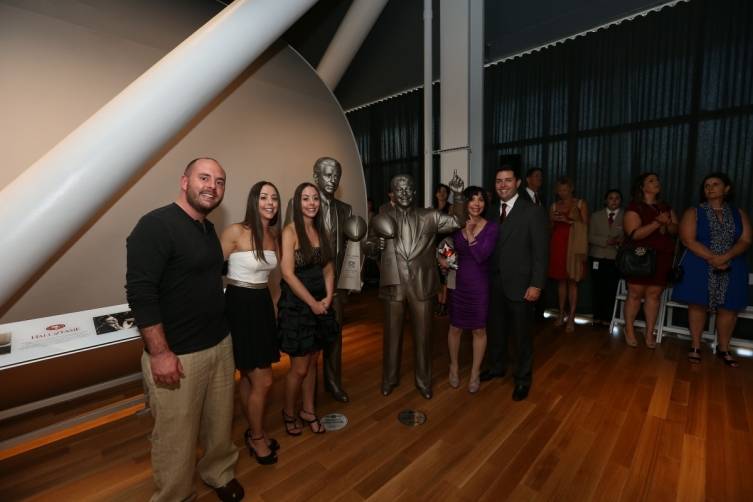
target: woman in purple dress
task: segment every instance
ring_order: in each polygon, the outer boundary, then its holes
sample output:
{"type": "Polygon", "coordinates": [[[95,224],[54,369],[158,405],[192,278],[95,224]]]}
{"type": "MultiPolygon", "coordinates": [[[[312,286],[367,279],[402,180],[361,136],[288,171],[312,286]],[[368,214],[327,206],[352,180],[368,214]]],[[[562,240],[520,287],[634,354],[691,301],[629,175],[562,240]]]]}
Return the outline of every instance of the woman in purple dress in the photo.
{"type": "MultiPolygon", "coordinates": [[[[464,228],[455,232],[453,238],[458,267],[455,288],[449,290],[449,314],[450,324],[448,336],[449,353],[450,357],[449,382],[453,388],[459,388],[458,357],[461,334],[463,330],[471,330],[473,335],[473,360],[468,390],[472,393],[478,392],[480,385],[479,374],[486,347],[486,330],[489,294],[489,260],[496,245],[498,225],[488,223],[484,216],[486,205],[485,193],[482,188],[473,186],[467,188],[464,193],[467,213],[469,218],[464,228]]],[[[447,265],[445,259],[441,257],[440,262],[444,269],[447,265]]]]}

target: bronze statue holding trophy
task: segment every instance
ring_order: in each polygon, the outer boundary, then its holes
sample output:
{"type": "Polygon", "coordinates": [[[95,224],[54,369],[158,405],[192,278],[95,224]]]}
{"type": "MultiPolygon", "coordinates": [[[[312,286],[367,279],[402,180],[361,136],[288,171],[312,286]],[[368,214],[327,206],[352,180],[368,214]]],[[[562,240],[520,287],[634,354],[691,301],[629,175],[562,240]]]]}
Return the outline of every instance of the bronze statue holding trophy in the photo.
{"type": "Polygon", "coordinates": [[[454,194],[453,214],[444,214],[433,208],[414,208],[416,188],[413,178],[409,175],[398,175],[392,178],[391,187],[396,197],[396,205],[383,211],[372,219],[368,247],[381,250],[380,285],[379,296],[384,302],[384,324],[382,393],[387,396],[399,384],[400,362],[405,307],[409,308],[412,321],[415,356],[415,384],[420,394],[427,399],[432,398],[431,379],[431,345],[432,301],[440,287],[436,263],[435,235],[450,233],[464,226],[466,221],[462,192],[464,184],[456,172],[449,184],[454,194]]]}
{"type": "MultiPolygon", "coordinates": [[[[325,232],[335,256],[335,278],[336,290],[332,304],[340,329],[335,341],[323,350],[323,373],[325,390],[330,393],[335,400],[342,402],[349,402],[349,396],[342,387],[341,379],[342,361],[342,342],[343,296],[346,290],[361,290],[360,275],[361,263],[359,242],[366,234],[366,224],[363,218],[352,214],[352,206],[335,198],[342,174],[342,167],[338,161],[329,157],[322,157],[315,161],[313,168],[313,179],[320,192],[321,213],[323,217],[325,232]]],[[[286,224],[292,215],[290,203],[286,215],[286,224]]]]}

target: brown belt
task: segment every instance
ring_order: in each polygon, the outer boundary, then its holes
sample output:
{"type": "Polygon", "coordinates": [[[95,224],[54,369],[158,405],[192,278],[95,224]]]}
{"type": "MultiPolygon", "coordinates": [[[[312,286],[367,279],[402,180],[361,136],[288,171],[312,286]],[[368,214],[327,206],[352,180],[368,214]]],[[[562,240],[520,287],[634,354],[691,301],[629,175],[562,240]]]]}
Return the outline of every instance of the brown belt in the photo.
{"type": "Polygon", "coordinates": [[[267,289],[268,285],[267,283],[251,283],[228,278],[227,280],[227,284],[239,287],[251,289],[267,289]]]}

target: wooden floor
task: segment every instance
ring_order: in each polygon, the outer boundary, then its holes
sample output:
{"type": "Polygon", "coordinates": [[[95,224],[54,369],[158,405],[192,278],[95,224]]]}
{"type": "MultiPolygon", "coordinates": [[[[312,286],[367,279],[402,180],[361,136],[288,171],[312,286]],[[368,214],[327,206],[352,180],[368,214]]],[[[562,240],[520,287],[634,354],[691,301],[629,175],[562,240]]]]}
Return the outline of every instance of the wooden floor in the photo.
{"type": "MultiPolygon", "coordinates": [[[[406,342],[401,386],[387,398],[379,393],[381,353],[381,307],[372,292],[354,297],[346,312],[344,385],[353,401],[343,406],[322,393],[319,397],[319,413],[343,412],[350,422],[345,429],[320,436],[307,433],[297,439],[285,435],[279,417],[286,363],[275,369],[276,380],[267,419],[268,429],[282,444],[276,466],[259,466],[242,449],[236,472],[250,500],[278,501],[289,500],[353,501],[368,500],[534,500],[581,501],[696,500],[753,501],[753,361],[743,360],[739,369],[728,369],[706,352],[700,366],[692,366],[685,360],[686,344],[669,338],[655,351],[628,348],[622,340],[608,335],[603,328],[580,327],[572,335],[542,323],[536,336],[534,383],[528,400],[513,403],[511,378],[484,384],[476,396],[466,392],[470,347],[469,340],[463,340],[462,389],[448,387],[445,339],[447,319],[435,320],[434,398],[428,402],[418,395],[412,384],[412,347],[406,342]],[[426,425],[411,428],[398,423],[396,415],[407,407],[422,410],[429,416],[426,425]]],[[[149,416],[130,416],[0,462],[0,500],[146,500],[152,492],[148,435],[152,423],[149,416]]],[[[43,421],[42,414],[0,425],[0,438],[21,425],[43,421]]],[[[237,409],[233,434],[239,447],[245,425],[237,409]]],[[[199,500],[214,500],[214,495],[197,480],[199,500]]],[[[78,407],[90,409],[92,400],[59,413],[71,417],[78,407]]],[[[100,396],[104,404],[118,397],[100,396]]]]}

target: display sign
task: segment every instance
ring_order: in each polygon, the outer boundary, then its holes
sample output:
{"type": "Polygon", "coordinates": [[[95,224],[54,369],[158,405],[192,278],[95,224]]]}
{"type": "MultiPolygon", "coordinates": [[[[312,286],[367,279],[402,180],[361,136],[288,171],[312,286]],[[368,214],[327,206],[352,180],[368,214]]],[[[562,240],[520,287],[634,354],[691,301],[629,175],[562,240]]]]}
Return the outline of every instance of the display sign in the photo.
{"type": "Polygon", "coordinates": [[[127,304],[114,306],[0,325],[0,370],[51,358],[139,338],[139,333],[134,323],[134,318],[127,304]]]}
{"type": "Polygon", "coordinates": [[[336,431],[343,429],[347,425],[348,421],[347,417],[343,414],[337,413],[333,413],[323,416],[320,420],[327,432],[336,431]]]}

